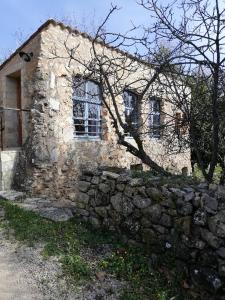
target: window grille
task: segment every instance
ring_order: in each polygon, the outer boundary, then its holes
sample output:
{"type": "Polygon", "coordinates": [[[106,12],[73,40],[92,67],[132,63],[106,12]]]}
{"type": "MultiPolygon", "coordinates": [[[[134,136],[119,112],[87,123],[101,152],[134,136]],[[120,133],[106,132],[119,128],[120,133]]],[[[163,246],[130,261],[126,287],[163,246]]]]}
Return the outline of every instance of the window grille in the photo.
{"type": "Polygon", "coordinates": [[[75,136],[82,137],[91,137],[96,138],[101,136],[101,113],[102,99],[100,86],[96,82],[78,77],[75,77],[73,84],[73,93],[72,97],[73,101],[73,115],[75,131],[75,136]]]}

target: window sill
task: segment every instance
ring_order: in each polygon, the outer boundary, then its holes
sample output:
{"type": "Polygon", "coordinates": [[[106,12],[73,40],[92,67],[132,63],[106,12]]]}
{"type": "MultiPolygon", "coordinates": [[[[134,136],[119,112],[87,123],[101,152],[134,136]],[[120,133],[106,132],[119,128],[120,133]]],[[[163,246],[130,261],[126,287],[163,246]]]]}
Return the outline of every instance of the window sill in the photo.
{"type": "Polygon", "coordinates": [[[74,136],[74,140],[83,141],[101,141],[103,140],[99,137],[84,136],[74,136]]]}

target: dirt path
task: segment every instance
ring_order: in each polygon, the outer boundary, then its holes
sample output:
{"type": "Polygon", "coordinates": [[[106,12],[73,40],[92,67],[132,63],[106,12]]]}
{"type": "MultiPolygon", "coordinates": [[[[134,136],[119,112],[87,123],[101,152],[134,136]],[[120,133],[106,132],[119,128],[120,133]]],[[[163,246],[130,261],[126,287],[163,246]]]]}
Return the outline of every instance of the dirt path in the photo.
{"type": "Polygon", "coordinates": [[[0,300],[70,300],[75,299],[73,292],[69,291],[68,286],[64,279],[61,276],[61,269],[59,263],[53,259],[44,260],[41,254],[42,246],[38,245],[34,247],[30,247],[18,244],[15,240],[8,240],[5,235],[2,229],[0,231],[0,300]]]}
{"type": "Polygon", "coordinates": [[[16,248],[10,243],[5,240],[3,232],[0,232],[0,300],[16,300],[14,299],[22,300],[30,300],[43,299],[42,293],[40,291],[37,284],[30,276],[28,277],[27,271],[19,260],[16,254],[16,248]]]}

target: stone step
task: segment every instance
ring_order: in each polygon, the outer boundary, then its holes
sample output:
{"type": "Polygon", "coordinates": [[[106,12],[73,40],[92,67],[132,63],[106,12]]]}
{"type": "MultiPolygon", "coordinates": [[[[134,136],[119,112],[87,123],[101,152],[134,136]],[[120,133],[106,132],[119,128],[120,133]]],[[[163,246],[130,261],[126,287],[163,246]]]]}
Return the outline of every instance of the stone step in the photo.
{"type": "Polygon", "coordinates": [[[14,202],[21,202],[26,198],[25,193],[17,191],[12,190],[9,190],[5,191],[0,191],[0,199],[4,199],[14,202]]]}

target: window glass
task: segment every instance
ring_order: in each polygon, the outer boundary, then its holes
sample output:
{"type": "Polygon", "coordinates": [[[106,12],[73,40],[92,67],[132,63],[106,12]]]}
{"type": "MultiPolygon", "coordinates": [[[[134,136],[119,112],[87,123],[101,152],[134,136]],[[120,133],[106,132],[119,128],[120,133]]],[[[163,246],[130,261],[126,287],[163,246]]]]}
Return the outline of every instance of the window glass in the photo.
{"type": "Polygon", "coordinates": [[[75,131],[75,136],[94,137],[100,137],[101,133],[101,90],[98,84],[92,81],[76,77],[74,80],[73,89],[73,112],[75,131]]]}
{"type": "Polygon", "coordinates": [[[161,124],[160,123],[161,116],[160,115],[160,101],[157,99],[153,98],[151,99],[150,100],[150,116],[149,120],[150,126],[150,136],[154,138],[160,138],[160,128],[161,124]]]}
{"type": "Polygon", "coordinates": [[[125,90],[123,94],[123,98],[125,107],[125,119],[127,123],[132,125],[135,128],[133,129],[137,129],[138,123],[138,98],[136,94],[130,91],[126,90],[125,90]]]}

